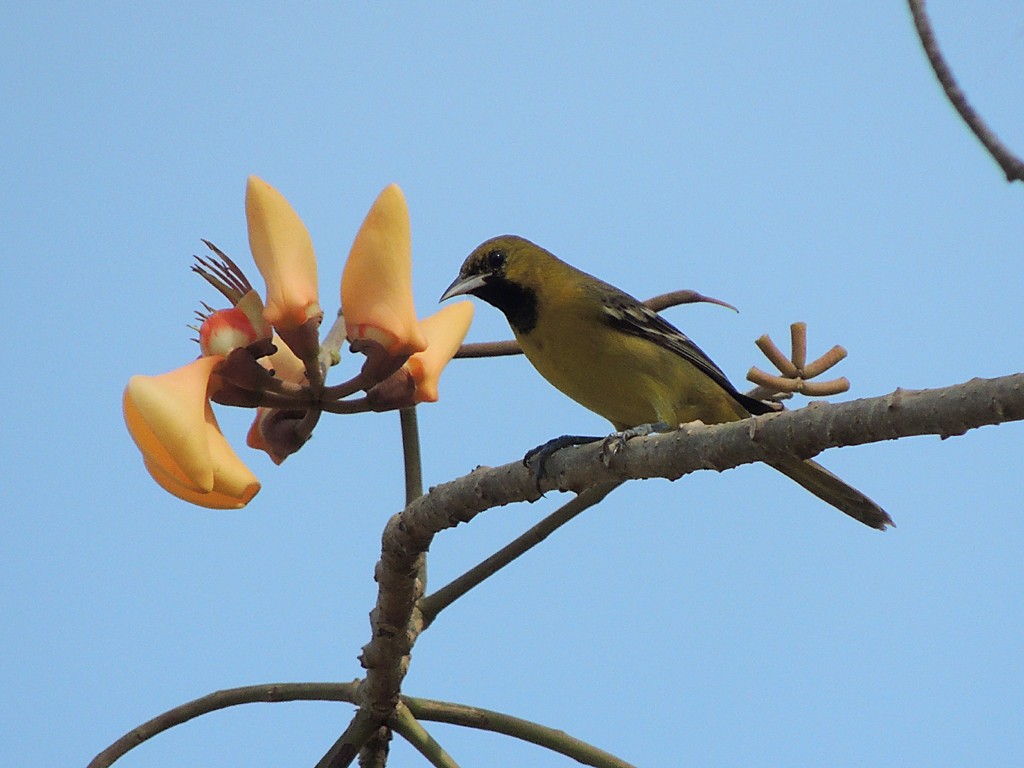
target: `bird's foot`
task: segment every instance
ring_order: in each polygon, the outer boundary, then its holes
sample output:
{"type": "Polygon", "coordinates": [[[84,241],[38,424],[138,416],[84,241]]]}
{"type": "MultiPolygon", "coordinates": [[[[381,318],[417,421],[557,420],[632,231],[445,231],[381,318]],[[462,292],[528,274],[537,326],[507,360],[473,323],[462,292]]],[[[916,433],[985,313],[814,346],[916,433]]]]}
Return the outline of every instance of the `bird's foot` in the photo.
{"type": "Polygon", "coordinates": [[[670,426],[665,422],[654,422],[640,425],[614,433],[604,439],[601,452],[601,460],[605,467],[609,466],[614,456],[621,452],[625,447],[628,440],[637,437],[648,435],[654,433],[661,433],[671,431],[670,426]]]}
{"type": "Polygon", "coordinates": [[[563,435],[538,446],[527,452],[523,459],[523,464],[530,469],[536,488],[540,492],[540,484],[546,472],[545,467],[547,460],[556,452],[567,447],[592,443],[603,439],[599,437],[576,435],[563,435]]]}
{"type": "Polygon", "coordinates": [[[671,427],[665,421],[640,425],[614,433],[604,438],[578,435],[565,435],[553,439],[531,450],[524,456],[523,464],[530,469],[538,492],[542,481],[546,473],[546,463],[553,454],[566,447],[583,445],[599,441],[603,441],[600,457],[603,464],[608,467],[613,457],[624,449],[629,439],[650,434],[671,431],[671,427]]]}

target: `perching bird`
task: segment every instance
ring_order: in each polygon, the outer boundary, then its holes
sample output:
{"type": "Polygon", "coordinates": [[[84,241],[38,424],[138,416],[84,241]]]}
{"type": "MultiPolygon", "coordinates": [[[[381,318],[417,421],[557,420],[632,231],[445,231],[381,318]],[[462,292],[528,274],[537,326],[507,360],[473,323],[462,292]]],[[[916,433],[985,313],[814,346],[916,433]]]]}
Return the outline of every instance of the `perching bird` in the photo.
{"type": "MultiPolygon", "coordinates": [[[[632,296],[564,262],[536,244],[518,236],[504,235],[485,241],[471,253],[440,300],[466,294],[474,295],[503,311],[527,358],[544,378],[569,397],[607,419],[620,431],[644,425],[661,424],[673,427],[696,420],[709,424],[735,421],[773,410],[769,405],[739,393],[719,367],[684,334],[632,296]]],[[[868,526],[884,530],[893,520],[876,503],[815,462],[794,457],[773,457],[771,465],[823,500],[868,526]]]]}

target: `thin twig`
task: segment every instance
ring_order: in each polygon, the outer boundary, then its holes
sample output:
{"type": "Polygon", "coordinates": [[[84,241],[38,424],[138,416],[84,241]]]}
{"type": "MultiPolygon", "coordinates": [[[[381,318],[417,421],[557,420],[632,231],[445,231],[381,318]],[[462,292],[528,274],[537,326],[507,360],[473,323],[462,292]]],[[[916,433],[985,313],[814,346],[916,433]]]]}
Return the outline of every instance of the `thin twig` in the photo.
{"type": "Polygon", "coordinates": [[[347,728],[316,765],[316,768],[344,768],[352,763],[362,748],[374,735],[381,724],[367,708],[360,708],[355,715],[347,728]]]}
{"type": "Polygon", "coordinates": [[[392,724],[393,729],[402,736],[413,746],[436,768],[458,768],[458,764],[424,728],[404,703],[400,702],[396,708],[392,724]]]}
{"type": "Polygon", "coordinates": [[[405,503],[408,504],[423,494],[421,451],[416,410],[415,406],[399,410],[402,440],[405,483],[405,503]]]}
{"type": "Polygon", "coordinates": [[[503,734],[541,746],[572,758],[582,764],[599,768],[633,768],[630,764],[611,754],[573,737],[562,731],[499,712],[457,704],[403,696],[403,701],[415,717],[421,720],[441,722],[481,729],[503,734]]]}
{"type": "Polygon", "coordinates": [[[433,593],[421,599],[418,605],[423,616],[424,629],[430,625],[440,612],[480,583],[546,539],[549,535],[587,509],[597,504],[622,483],[613,482],[595,486],[585,491],[549,515],[504,547],[433,593]]]}
{"type": "Polygon", "coordinates": [[[163,732],[198,717],[224,708],[251,703],[271,703],[293,701],[324,701],[355,702],[358,681],[346,683],[276,683],[248,686],[218,691],[185,703],[163,713],[131,730],[101,752],[88,764],[88,768],[107,768],[132,749],[163,732]]]}
{"type": "Polygon", "coordinates": [[[929,19],[926,13],[924,0],[908,0],[908,5],[912,15],[915,27],[929,62],[945,94],[959,115],[1003,170],[1008,182],[1024,181],[1024,162],[1002,143],[971,105],[957,83],[940,49],[929,19]]]}

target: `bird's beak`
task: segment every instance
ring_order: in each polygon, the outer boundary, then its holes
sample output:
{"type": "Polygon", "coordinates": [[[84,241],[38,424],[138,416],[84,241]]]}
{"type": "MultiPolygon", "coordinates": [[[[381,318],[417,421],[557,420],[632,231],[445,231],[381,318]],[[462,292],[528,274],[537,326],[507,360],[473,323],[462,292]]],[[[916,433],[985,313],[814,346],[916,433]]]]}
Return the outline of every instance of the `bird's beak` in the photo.
{"type": "Polygon", "coordinates": [[[438,301],[443,301],[456,296],[470,294],[477,290],[485,285],[488,277],[486,274],[478,274],[465,277],[459,276],[453,282],[445,291],[438,301]]]}

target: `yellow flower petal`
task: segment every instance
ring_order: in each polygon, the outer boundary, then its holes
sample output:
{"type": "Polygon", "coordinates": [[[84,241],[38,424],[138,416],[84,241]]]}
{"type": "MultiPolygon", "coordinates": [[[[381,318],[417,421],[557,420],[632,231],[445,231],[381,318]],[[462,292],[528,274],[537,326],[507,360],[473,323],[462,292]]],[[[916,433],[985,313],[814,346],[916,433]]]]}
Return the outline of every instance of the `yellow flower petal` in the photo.
{"type": "Polygon", "coordinates": [[[426,342],[417,323],[412,294],[411,273],[411,235],[407,205],[401,189],[394,183],[382,191],[372,206],[357,234],[344,269],[341,287],[341,298],[349,340],[369,338],[382,344],[388,353],[395,357],[408,355],[425,350],[426,342]]]}
{"type": "Polygon", "coordinates": [[[187,501],[212,508],[237,508],[245,505],[260,490],[258,481],[236,455],[220,431],[207,396],[210,376],[223,359],[220,355],[201,358],[172,372],[157,376],[133,376],[126,388],[123,400],[124,417],[130,433],[143,455],[146,467],[157,482],[168,491],[187,501]]]}
{"type": "Polygon", "coordinates": [[[259,481],[241,460],[232,448],[220,429],[212,409],[207,401],[206,414],[206,433],[209,444],[215,479],[214,492],[237,502],[235,508],[239,508],[249,502],[261,488],[259,481]]]}
{"type": "Polygon", "coordinates": [[[447,306],[431,316],[421,321],[420,326],[428,342],[426,350],[411,356],[405,365],[412,375],[416,383],[415,398],[416,402],[435,402],[438,398],[438,383],[441,372],[459,349],[469,329],[473,315],[473,305],[467,301],[447,306]]]}
{"type": "Polygon", "coordinates": [[[179,484],[176,478],[166,473],[159,467],[144,459],[145,467],[156,482],[165,490],[178,498],[190,503],[210,509],[239,509],[245,506],[259,490],[258,482],[240,499],[215,490],[207,493],[200,493],[186,486],[179,484]]]}
{"type": "Polygon", "coordinates": [[[298,215],[279,191],[255,176],[249,176],[246,192],[246,212],[251,253],[267,285],[267,299],[264,315],[267,321],[277,328],[292,329],[298,328],[311,319],[323,316],[318,300],[318,283],[316,257],[308,231],[298,215]]]}
{"type": "Polygon", "coordinates": [[[123,401],[125,420],[131,435],[146,458],[200,492],[209,492],[214,486],[212,462],[206,432],[205,412],[209,380],[214,368],[224,359],[221,355],[200,358],[176,370],[157,376],[132,376],[125,390],[123,401]]]}

